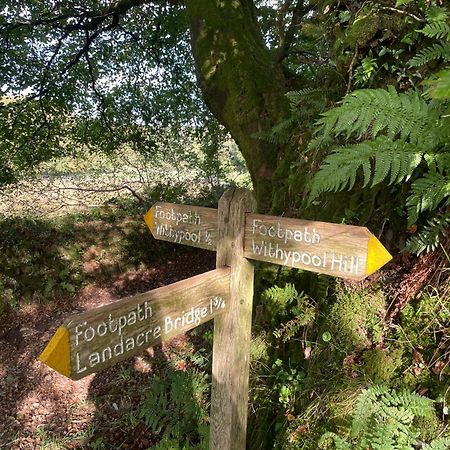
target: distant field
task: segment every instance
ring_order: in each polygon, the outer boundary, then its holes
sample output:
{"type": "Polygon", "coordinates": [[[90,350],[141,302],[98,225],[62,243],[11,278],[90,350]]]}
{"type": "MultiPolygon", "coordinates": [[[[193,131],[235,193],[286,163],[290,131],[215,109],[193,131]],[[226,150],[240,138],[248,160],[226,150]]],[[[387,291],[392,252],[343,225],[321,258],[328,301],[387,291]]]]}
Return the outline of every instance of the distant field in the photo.
{"type": "Polygon", "coordinates": [[[213,176],[208,178],[199,167],[185,161],[177,161],[172,158],[159,158],[151,163],[135,153],[130,151],[113,157],[90,155],[74,158],[68,157],[41,165],[37,171],[35,177],[26,179],[17,184],[0,189],[0,214],[7,216],[26,214],[49,217],[79,211],[98,206],[122,196],[139,196],[144,190],[160,184],[174,185],[182,183],[188,190],[193,197],[199,190],[215,183],[225,183],[231,180],[235,183],[244,185],[248,183],[248,176],[246,172],[228,166],[225,171],[227,178],[220,180],[213,176]]]}

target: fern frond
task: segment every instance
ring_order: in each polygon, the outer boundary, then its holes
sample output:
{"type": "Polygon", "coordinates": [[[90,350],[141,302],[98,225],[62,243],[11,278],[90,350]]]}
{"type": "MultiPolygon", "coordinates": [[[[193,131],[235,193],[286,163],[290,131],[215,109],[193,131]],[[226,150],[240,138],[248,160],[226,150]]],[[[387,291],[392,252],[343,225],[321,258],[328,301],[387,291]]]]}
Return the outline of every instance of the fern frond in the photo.
{"type": "Polygon", "coordinates": [[[445,438],[446,437],[438,439],[437,439],[433,441],[433,442],[429,444],[425,444],[422,448],[422,450],[448,450],[450,447],[450,439],[449,437],[445,438]]]}
{"type": "Polygon", "coordinates": [[[422,50],[414,57],[409,61],[409,67],[416,67],[424,65],[433,60],[441,59],[444,61],[450,61],[450,42],[445,43],[436,43],[422,50]]]}
{"type": "MultiPolygon", "coordinates": [[[[357,450],[379,449],[400,450],[408,450],[416,447],[420,432],[414,425],[414,419],[418,417],[434,418],[433,401],[409,391],[405,390],[398,392],[389,390],[382,386],[374,386],[361,392],[357,399],[353,413],[352,425],[350,437],[352,449],[357,450]]],[[[335,446],[331,448],[348,448],[349,442],[333,433],[325,433],[320,440],[319,444],[330,444],[335,446]]],[[[436,441],[437,448],[431,447],[432,450],[441,450],[443,443],[436,441]]],[[[449,441],[443,440],[446,444],[449,441]]]]}
{"type": "Polygon", "coordinates": [[[431,153],[424,155],[429,168],[432,171],[439,171],[443,173],[450,170],[450,148],[448,151],[440,153],[431,153]]]}
{"type": "Polygon", "coordinates": [[[332,448],[335,450],[351,450],[350,445],[342,438],[336,434],[331,432],[328,432],[323,435],[318,442],[319,448],[324,449],[332,448]],[[334,446],[330,448],[330,444],[334,446]]]}
{"type": "Polygon", "coordinates": [[[352,188],[356,181],[358,170],[362,168],[364,186],[368,185],[372,179],[372,186],[384,181],[391,172],[389,183],[399,182],[409,178],[422,159],[423,153],[412,144],[399,140],[393,141],[384,136],[379,136],[373,141],[365,141],[351,146],[338,148],[325,159],[324,163],[312,180],[309,202],[313,200],[324,192],[334,192],[352,188]]]}
{"type": "Polygon", "coordinates": [[[292,319],[284,323],[273,332],[274,336],[279,339],[281,338],[284,343],[292,339],[301,329],[303,327],[311,323],[316,318],[316,312],[315,308],[308,300],[306,295],[299,294],[297,301],[297,305],[292,309],[296,316],[292,319]]]}
{"type": "Polygon", "coordinates": [[[419,32],[430,38],[450,40],[450,26],[446,22],[442,20],[443,21],[437,21],[429,23],[422,29],[419,32]]]}
{"type": "Polygon", "coordinates": [[[299,295],[295,287],[292,283],[287,283],[284,287],[274,286],[267,289],[263,292],[263,297],[269,300],[278,305],[282,308],[284,308],[295,299],[299,296],[299,295]]]}
{"type": "Polygon", "coordinates": [[[438,172],[428,172],[421,178],[415,181],[411,186],[412,194],[407,198],[406,205],[408,209],[408,224],[411,225],[416,221],[420,213],[429,210],[433,210],[437,208],[444,199],[450,196],[450,172],[445,175],[438,172]]]}
{"type": "Polygon", "coordinates": [[[446,100],[450,98],[450,69],[448,68],[439,72],[436,79],[429,80],[427,83],[429,87],[426,93],[430,97],[434,99],[441,100],[446,100]]]}
{"type": "Polygon", "coordinates": [[[358,436],[361,432],[363,430],[369,426],[369,422],[373,414],[377,408],[377,397],[387,392],[387,388],[376,386],[369,389],[361,391],[363,392],[358,396],[353,414],[353,418],[351,432],[351,436],[354,437],[358,436]]]}
{"type": "Polygon", "coordinates": [[[448,9],[444,7],[434,6],[428,7],[425,14],[427,23],[430,23],[443,22],[447,21],[449,14],[448,9]]]}
{"type": "Polygon", "coordinates": [[[317,123],[318,128],[317,133],[322,135],[322,138],[333,137],[343,135],[347,138],[353,137],[360,138],[369,134],[374,138],[381,134],[385,134],[393,138],[399,134],[403,140],[408,140],[413,143],[423,138],[424,131],[433,128],[440,115],[416,92],[398,93],[391,85],[388,90],[380,89],[366,89],[356,91],[346,96],[341,105],[326,112],[317,123]]]}
{"type": "Polygon", "coordinates": [[[294,115],[282,121],[276,125],[268,131],[253,133],[252,137],[258,139],[269,142],[273,144],[284,144],[289,140],[291,136],[290,131],[293,125],[298,124],[298,118],[294,115]]]}
{"type": "Polygon", "coordinates": [[[324,88],[315,88],[309,87],[296,91],[291,91],[287,93],[286,94],[287,99],[288,98],[291,105],[291,107],[295,107],[307,97],[310,97],[316,95],[323,95],[324,90],[322,89],[324,88]]]}
{"type": "Polygon", "coordinates": [[[433,417],[434,410],[433,409],[433,401],[426,397],[418,395],[412,392],[405,390],[401,390],[396,396],[395,403],[392,403],[396,406],[408,409],[415,417],[420,417],[429,418],[433,417]]]}
{"type": "Polygon", "coordinates": [[[440,214],[428,221],[428,224],[424,227],[423,231],[409,239],[406,245],[407,250],[418,255],[423,252],[429,252],[436,249],[442,236],[447,232],[450,226],[450,212],[440,214]]]}

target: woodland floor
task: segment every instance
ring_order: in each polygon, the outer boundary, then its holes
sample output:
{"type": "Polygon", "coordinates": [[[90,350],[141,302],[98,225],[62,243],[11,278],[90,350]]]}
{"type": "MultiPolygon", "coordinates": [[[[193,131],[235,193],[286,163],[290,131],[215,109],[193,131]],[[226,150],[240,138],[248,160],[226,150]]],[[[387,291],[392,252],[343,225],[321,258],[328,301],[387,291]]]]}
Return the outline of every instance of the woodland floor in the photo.
{"type": "MultiPolygon", "coordinates": [[[[143,401],[142,391],[130,389],[143,383],[145,377],[157,370],[157,366],[172,360],[179,349],[185,347],[191,339],[190,335],[179,336],[161,346],[150,349],[140,356],[78,381],[68,379],[42,364],[37,358],[63,319],[69,315],[109,303],[123,297],[155,288],[213,269],[215,256],[212,252],[181,248],[169,258],[160,259],[144,269],[131,269],[101,284],[89,283],[70,298],[60,298],[48,303],[28,305],[2,316],[0,327],[0,448],[4,449],[143,448],[153,445],[152,438],[145,430],[133,429],[124,426],[123,413],[129,409],[131,403],[143,401]],[[95,447],[96,440],[108,445],[95,447]]],[[[181,359],[179,365],[182,370],[185,366],[181,359]]]]}

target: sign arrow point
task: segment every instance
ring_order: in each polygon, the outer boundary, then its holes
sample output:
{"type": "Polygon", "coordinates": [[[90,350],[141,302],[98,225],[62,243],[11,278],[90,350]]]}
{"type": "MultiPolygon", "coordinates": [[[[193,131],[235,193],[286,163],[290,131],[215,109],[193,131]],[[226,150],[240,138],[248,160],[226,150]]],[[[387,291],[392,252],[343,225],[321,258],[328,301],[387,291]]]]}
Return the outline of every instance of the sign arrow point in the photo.
{"type": "Polygon", "coordinates": [[[375,236],[372,235],[369,239],[368,245],[366,273],[369,275],[373,273],[383,266],[392,259],[392,256],[375,236]]]}
{"type": "Polygon", "coordinates": [[[145,215],[144,218],[145,221],[148,227],[152,233],[153,235],[154,224],[154,220],[155,206],[152,206],[145,215]]]}
{"type": "Polygon", "coordinates": [[[70,362],[70,346],[68,329],[61,325],[57,330],[48,344],[38,359],[45,364],[63,375],[70,378],[71,373],[70,362]]]}

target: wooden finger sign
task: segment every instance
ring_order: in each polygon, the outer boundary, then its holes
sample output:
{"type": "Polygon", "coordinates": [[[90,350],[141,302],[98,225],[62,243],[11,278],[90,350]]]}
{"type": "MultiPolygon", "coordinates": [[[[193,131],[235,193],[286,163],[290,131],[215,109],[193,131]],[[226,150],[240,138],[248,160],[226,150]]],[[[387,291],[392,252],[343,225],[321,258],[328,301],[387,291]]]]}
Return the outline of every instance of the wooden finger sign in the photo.
{"type": "Polygon", "coordinates": [[[58,329],[38,359],[62,374],[72,379],[78,379],[113,365],[118,362],[141,352],[145,349],[191,329],[225,312],[228,308],[230,277],[230,268],[221,268],[166,286],[138,295],[122,299],[107,305],[69,317],[58,329]]]}

